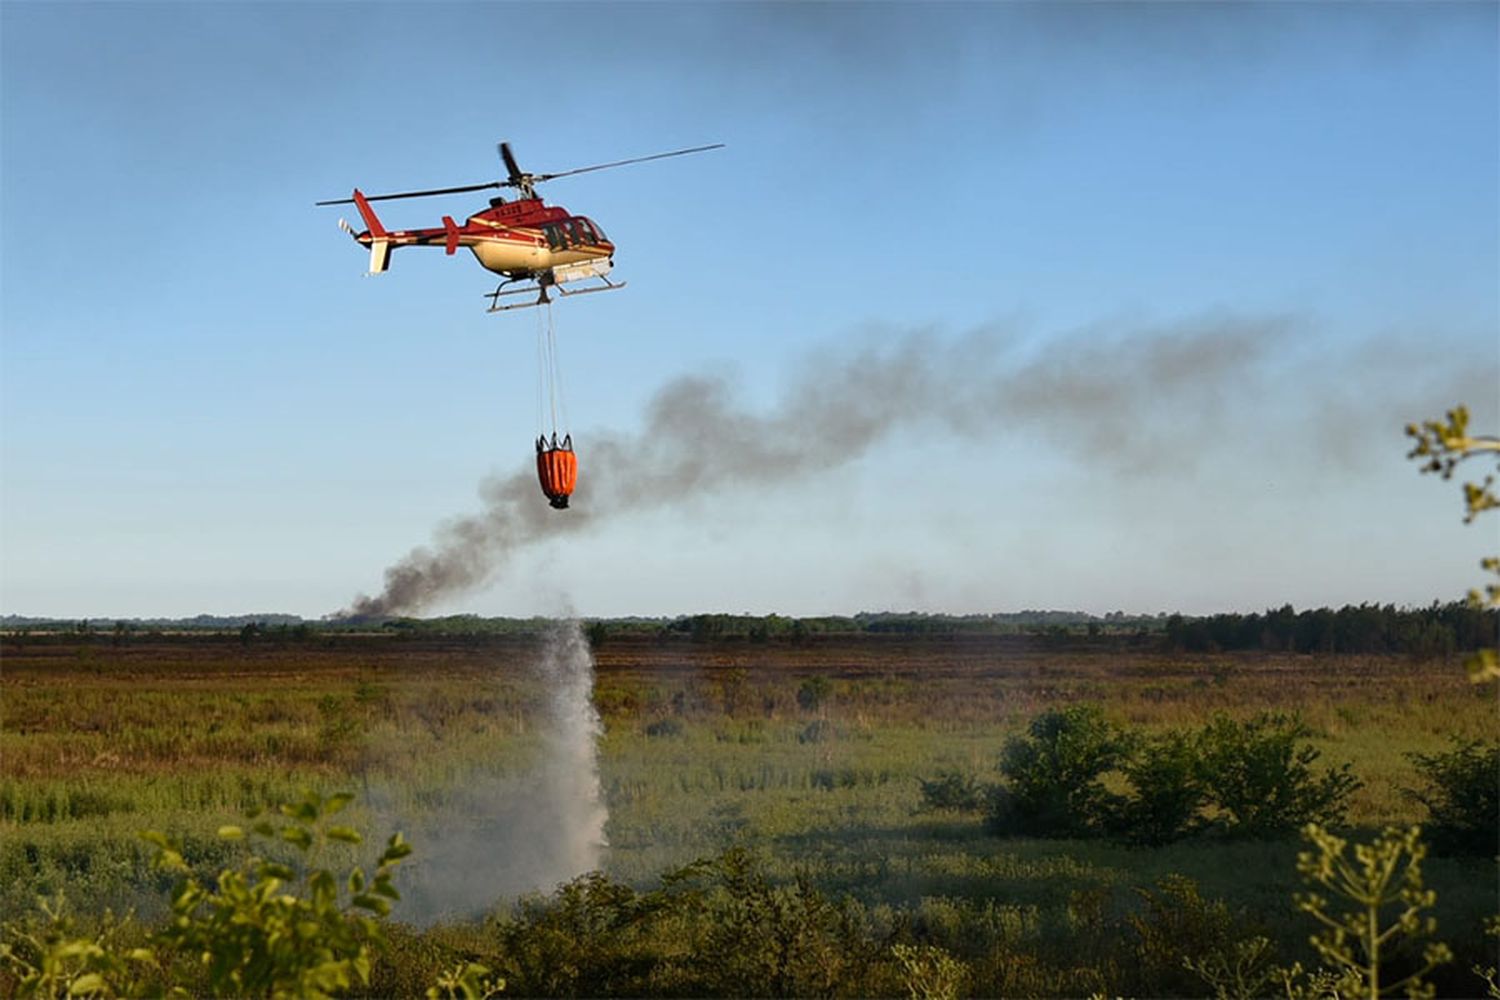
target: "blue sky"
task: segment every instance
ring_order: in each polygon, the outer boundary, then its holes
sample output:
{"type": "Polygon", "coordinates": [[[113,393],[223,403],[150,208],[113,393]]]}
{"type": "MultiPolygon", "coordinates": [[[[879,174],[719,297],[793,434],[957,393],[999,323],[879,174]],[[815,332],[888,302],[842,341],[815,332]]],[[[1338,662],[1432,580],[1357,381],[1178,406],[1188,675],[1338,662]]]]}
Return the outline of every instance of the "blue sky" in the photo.
{"type": "MultiPolygon", "coordinates": [[[[819,436],[776,419],[817,399],[850,359],[926,339],[936,380],[986,373],[1005,390],[958,421],[933,415],[942,384],[874,439],[806,468],[707,482],[626,509],[601,489],[580,531],[529,533],[485,565],[484,584],[444,594],[424,612],[670,614],[712,610],[812,614],[888,608],[962,612],[1047,607],[1144,612],[1452,598],[1475,583],[1494,525],[1462,526],[1458,487],[1415,473],[1400,428],[1464,399],[1485,428],[1500,426],[1500,72],[1495,4],[1049,5],[1003,4],[5,4],[0,24],[0,612],[96,617],[285,611],[317,616],[381,588],[384,571],[451,521],[485,510],[481,483],[525,471],[536,426],[535,314],[484,315],[491,276],[466,256],[407,249],[376,279],[318,199],[496,180],[495,142],[507,138],[527,170],[551,171],[716,141],[726,150],[558,180],[542,193],[603,225],[627,290],[560,304],[553,313],[585,485],[593,442],[638,440],[657,390],[683,376],[721,379],[738,408],[775,434],[819,436]]],[[[432,225],[483,206],[476,196],[398,202],[380,209],[389,226],[432,225]]]]}

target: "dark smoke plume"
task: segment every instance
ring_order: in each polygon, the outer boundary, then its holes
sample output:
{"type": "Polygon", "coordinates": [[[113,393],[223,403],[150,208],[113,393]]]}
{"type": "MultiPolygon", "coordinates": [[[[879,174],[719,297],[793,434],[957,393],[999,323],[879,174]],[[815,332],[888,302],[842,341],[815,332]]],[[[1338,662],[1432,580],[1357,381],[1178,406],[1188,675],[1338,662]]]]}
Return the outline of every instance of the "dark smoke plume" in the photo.
{"type": "Polygon", "coordinates": [[[804,375],[776,408],[762,414],[745,409],[722,379],[688,376],[664,384],[646,407],[642,429],[632,437],[609,436],[580,445],[581,474],[573,508],[562,516],[547,507],[531,468],[481,484],[482,511],[441,525],[432,546],[416,549],[386,571],[383,593],[359,597],[340,617],[417,613],[435,603],[486,583],[522,547],[593,526],[619,514],[672,504],[690,494],[775,484],[850,462],[897,429],[931,427],[970,437],[1020,433],[1127,474],[1173,461],[1172,448],[1199,437],[1216,423],[1226,396],[1249,389],[1256,368],[1272,355],[1288,323],[1215,320],[1119,335],[1096,330],[1028,354],[1023,345],[989,331],[954,339],[914,333],[851,353],[824,352],[806,362],[804,375]]]}

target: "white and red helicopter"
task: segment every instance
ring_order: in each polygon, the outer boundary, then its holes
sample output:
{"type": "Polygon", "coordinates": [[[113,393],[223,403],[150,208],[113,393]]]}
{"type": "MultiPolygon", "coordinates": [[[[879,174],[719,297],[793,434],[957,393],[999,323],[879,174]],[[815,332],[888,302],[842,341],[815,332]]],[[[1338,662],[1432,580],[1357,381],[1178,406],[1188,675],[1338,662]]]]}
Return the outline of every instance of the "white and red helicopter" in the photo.
{"type": "Polygon", "coordinates": [[[618,289],[626,283],[609,281],[615,247],[597,224],[560,206],[547,206],[536,193],[535,184],[565,176],[719,148],[724,144],[695,147],[552,173],[532,174],[520,170],[507,141],[497,146],[509,174],[506,180],[455,187],[367,196],[356,187],[351,198],[316,202],[317,206],[354,203],[367,228],[357,232],[342,218],[339,225],[362,246],[370,248],[370,275],[388,270],[391,250],[405,246],[442,246],[452,256],[460,246],[467,247],[482,266],[505,277],[495,291],[487,294],[491,312],[549,304],[549,288],[563,296],[618,289]],[[376,201],[458,194],[487,188],[515,188],[520,196],[511,201],[499,196],[491,198],[488,207],[459,223],[445,214],[441,227],[407,230],[386,230],[370,205],[376,201]],[[508,296],[528,294],[535,288],[537,300],[502,304],[508,296]],[[587,287],[563,288],[566,283],[598,279],[587,287]]]}

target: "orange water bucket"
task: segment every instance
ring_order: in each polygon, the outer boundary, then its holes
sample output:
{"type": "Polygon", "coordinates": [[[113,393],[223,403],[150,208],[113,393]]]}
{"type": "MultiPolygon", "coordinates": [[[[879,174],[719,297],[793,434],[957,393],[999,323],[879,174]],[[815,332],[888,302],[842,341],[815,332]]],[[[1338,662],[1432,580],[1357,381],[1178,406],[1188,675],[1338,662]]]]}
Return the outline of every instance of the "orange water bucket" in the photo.
{"type": "Polygon", "coordinates": [[[560,444],[554,434],[550,442],[544,437],[537,439],[537,467],[541,489],[554,509],[567,509],[570,497],[576,486],[577,474],[577,461],[569,434],[560,444]]]}

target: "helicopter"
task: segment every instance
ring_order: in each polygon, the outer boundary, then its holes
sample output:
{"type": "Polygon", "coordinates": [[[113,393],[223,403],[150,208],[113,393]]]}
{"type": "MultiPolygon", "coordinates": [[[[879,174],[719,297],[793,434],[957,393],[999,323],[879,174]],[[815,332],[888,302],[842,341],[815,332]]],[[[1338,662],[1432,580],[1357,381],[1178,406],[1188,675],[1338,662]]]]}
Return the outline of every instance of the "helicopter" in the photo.
{"type": "Polygon", "coordinates": [[[354,204],[367,228],[357,232],[345,219],[339,219],[339,227],[370,252],[369,275],[387,271],[392,249],[407,246],[442,246],[451,257],[461,245],[469,249],[481,266],[504,277],[494,291],[484,295],[490,300],[489,313],[550,304],[549,289],[562,296],[617,290],[627,283],[610,281],[615,246],[594,221],[555,205],[546,205],[536,192],[536,185],[552,179],[620,166],[722,148],[722,142],[551,173],[531,174],[520,169],[508,142],[500,142],[497,149],[509,176],[504,180],[455,187],[365,196],[357,187],[350,198],[315,202],[318,206],[354,204]],[[488,207],[468,217],[462,224],[444,214],[441,227],[387,231],[371,206],[371,202],[466,193],[491,188],[514,188],[518,196],[511,200],[498,196],[490,198],[488,207]],[[535,301],[510,301],[514,297],[536,291],[535,301]],[[578,281],[579,287],[563,287],[578,281]]]}

